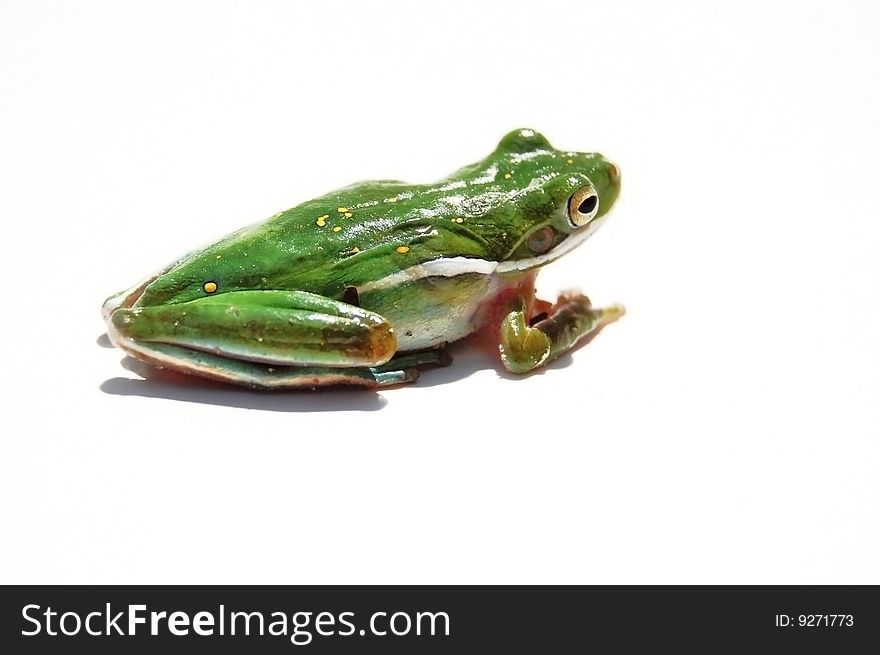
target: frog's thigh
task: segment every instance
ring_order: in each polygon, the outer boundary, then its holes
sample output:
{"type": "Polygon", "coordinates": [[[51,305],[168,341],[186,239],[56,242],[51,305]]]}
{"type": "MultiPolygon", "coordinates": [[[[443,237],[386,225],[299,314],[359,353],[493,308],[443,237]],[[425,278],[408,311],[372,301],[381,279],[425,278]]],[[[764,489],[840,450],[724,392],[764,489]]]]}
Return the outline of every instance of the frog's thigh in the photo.
{"type": "Polygon", "coordinates": [[[131,351],[155,349],[156,344],[180,346],[232,359],[283,366],[363,367],[376,366],[388,361],[398,349],[390,323],[375,312],[318,295],[296,291],[265,290],[230,292],[192,302],[143,308],[121,309],[113,313],[112,320],[130,339],[117,340],[119,346],[131,351]]]}
{"type": "Polygon", "coordinates": [[[512,310],[504,317],[499,330],[499,348],[504,365],[513,373],[525,373],[547,364],[574,347],[580,341],[621,317],[625,311],[622,305],[614,305],[604,308],[593,308],[588,298],[581,294],[567,293],[561,295],[546,317],[531,325],[525,309],[527,305],[524,298],[519,299],[512,310]]]}

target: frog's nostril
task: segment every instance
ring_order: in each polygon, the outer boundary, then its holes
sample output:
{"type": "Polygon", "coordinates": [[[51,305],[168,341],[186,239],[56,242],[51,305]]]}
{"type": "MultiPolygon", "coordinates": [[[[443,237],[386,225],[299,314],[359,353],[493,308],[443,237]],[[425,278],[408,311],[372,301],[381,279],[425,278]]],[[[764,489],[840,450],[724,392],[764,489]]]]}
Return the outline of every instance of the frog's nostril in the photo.
{"type": "Polygon", "coordinates": [[[613,162],[608,162],[609,166],[609,176],[612,181],[618,181],[620,177],[620,172],[617,166],[613,162]]]}

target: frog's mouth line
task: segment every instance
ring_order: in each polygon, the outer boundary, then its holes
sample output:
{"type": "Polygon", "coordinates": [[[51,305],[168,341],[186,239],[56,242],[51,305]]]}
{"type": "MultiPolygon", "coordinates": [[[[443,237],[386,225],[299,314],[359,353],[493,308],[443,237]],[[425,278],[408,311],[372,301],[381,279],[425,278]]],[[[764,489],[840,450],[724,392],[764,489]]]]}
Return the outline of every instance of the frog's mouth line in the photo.
{"type": "Polygon", "coordinates": [[[546,253],[525,259],[507,261],[499,263],[496,269],[497,273],[507,273],[515,271],[525,271],[545,265],[559,258],[575,249],[588,239],[601,225],[606,220],[607,213],[602,216],[591,221],[546,253]]]}
{"type": "Polygon", "coordinates": [[[466,257],[443,257],[414,265],[378,280],[361,285],[357,289],[362,293],[386,289],[399,285],[429,277],[453,277],[466,274],[499,275],[521,274],[543,266],[556,260],[576,248],[589,238],[605,220],[604,215],[570,236],[555,247],[544,254],[518,260],[498,261],[466,257]]]}

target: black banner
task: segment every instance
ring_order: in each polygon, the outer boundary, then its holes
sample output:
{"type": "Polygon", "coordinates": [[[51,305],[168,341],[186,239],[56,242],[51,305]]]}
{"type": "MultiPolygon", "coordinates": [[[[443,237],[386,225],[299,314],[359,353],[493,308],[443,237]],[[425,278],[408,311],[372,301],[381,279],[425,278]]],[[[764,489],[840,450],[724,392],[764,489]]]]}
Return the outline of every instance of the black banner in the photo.
{"type": "Polygon", "coordinates": [[[880,600],[875,587],[558,587],[536,586],[349,587],[215,586],[189,587],[143,586],[32,586],[2,588],[0,651],[7,653],[280,653],[457,653],[502,652],[546,653],[595,651],[632,652],[637,649],[703,653],[736,648],[746,652],[864,652],[880,643],[880,600]]]}

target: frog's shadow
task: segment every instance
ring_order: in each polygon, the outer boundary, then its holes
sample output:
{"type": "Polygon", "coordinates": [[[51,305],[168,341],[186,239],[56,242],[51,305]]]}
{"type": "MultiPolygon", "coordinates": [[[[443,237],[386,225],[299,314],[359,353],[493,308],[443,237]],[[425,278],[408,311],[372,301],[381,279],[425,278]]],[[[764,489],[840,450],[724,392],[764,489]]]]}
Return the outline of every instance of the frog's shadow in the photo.
{"type": "MultiPolygon", "coordinates": [[[[102,392],[112,395],[135,396],[267,411],[296,412],[346,411],[374,411],[384,408],[396,391],[413,385],[385,388],[381,390],[346,387],[331,387],[314,390],[257,391],[216,382],[155,367],[125,355],[121,362],[122,367],[136,374],[142,379],[116,377],[105,380],[99,387],[102,392]]],[[[508,372],[491,350],[478,338],[472,337],[448,346],[453,360],[450,366],[425,368],[414,386],[423,388],[444,385],[464,379],[482,370],[494,369],[499,378],[513,382],[521,377],[508,372]]],[[[540,375],[549,370],[567,367],[572,361],[569,353],[532,375],[540,375]]],[[[113,348],[105,333],[95,340],[100,347],[113,348]]]]}
{"type": "Polygon", "coordinates": [[[258,391],[221,383],[158,368],[126,356],[121,361],[121,365],[141,378],[116,377],[105,380],[99,387],[102,392],[113,395],[135,396],[255,410],[286,412],[358,411],[371,411],[382,409],[388,401],[374,390],[341,387],[329,394],[326,390],[310,391],[258,391]]]}

